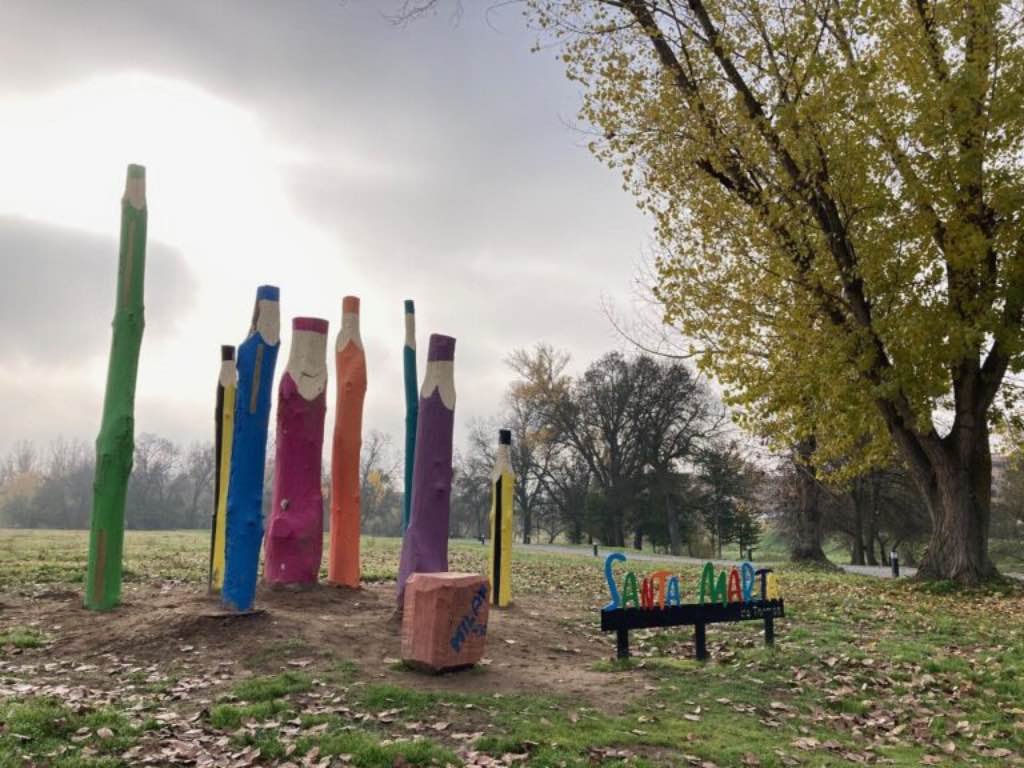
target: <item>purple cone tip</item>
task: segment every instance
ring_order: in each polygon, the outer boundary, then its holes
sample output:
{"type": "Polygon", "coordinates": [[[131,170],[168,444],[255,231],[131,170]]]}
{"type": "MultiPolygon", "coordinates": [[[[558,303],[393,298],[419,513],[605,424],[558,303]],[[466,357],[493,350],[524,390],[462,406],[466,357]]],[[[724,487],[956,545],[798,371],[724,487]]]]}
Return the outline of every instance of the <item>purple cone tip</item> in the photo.
{"type": "Polygon", "coordinates": [[[294,331],[311,331],[322,334],[326,334],[328,330],[328,322],[326,319],[311,317],[294,317],[292,323],[292,327],[294,331]]]}
{"type": "Polygon", "coordinates": [[[431,334],[429,339],[428,356],[428,361],[453,361],[455,348],[456,339],[452,337],[440,334],[431,334]]]}

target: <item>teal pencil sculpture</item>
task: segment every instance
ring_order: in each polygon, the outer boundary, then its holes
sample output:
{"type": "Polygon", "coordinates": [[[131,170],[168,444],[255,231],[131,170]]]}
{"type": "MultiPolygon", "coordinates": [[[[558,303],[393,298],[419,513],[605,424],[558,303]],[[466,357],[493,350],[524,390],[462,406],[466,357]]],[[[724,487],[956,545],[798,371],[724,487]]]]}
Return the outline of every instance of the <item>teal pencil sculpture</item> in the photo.
{"type": "Polygon", "coordinates": [[[412,488],[419,398],[416,365],[415,313],[413,300],[405,300],[405,343],[403,349],[403,361],[406,410],[405,437],[405,465],[403,507],[402,531],[403,537],[410,524],[412,488]]]}
{"type": "Polygon", "coordinates": [[[101,427],[96,443],[97,456],[93,494],[89,554],[85,588],[85,606],[91,610],[106,610],[118,605],[121,593],[125,503],[127,487],[133,464],[134,442],[134,403],[139,357],[144,327],[144,277],[148,211],[146,204],[144,166],[129,165],[122,203],[118,276],[112,339],[101,427]]]}

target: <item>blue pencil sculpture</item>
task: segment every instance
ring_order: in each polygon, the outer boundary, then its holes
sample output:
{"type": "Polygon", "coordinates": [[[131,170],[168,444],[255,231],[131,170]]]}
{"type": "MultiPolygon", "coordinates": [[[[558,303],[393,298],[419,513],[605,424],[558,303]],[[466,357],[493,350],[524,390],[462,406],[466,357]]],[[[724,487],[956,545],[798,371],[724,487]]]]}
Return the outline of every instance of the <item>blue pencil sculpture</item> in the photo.
{"type": "Polygon", "coordinates": [[[224,605],[236,611],[250,611],[254,602],[259,556],[263,535],[262,504],[269,414],[273,392],[273,379],[280,341],[279,288],[265,285],[258,288],[254,313],[249,335],[239,347],[236,354],[238,374],[227,511],[226,564],[222,594],[224,605]]]}

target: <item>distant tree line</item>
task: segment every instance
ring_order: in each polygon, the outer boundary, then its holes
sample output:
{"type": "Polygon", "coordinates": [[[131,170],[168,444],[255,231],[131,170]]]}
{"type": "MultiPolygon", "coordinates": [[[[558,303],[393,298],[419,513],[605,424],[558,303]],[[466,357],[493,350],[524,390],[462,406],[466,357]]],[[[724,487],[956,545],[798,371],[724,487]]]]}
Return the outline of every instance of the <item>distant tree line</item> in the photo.
{"type": "MultiPolygon", "coordinates": [[[[95,471],[95,450],[83,441],[57,439],[42,451],[29,442],[19,442],[0,464],[0,525],[19,528],[88,528],[92,501],[92,487],[95,471]]],[[[129,484],[126,505],[126,527],[134,529],[184,529],[209,527],[213,498],[213,453],[211,444],[194,443],[183,448],[164,438],[145,433],[136,437],[133,469],[129,484]]]]}
{"type": "MultiPolygon", "coordinates": [[[[826,541],[847,547],[851,564],[887,565],[890,551],[898,549],[905,564],[920,558],[932,532],[928,509],[898,458],[862,474],[844,473],[841,466],[814,467],[808,460],[814,445],[798,444],[788,454],[752,457],[749,440],[741,440],[719,399],[682,361],[613,352],[594,361],[577,378],[567,374],[569,355],[544,344],[514,352],[507,361],[515,376],[498,415],[472,424],[466,444],[455,453],[450,535],[461,539],[488,536],[492,470],[499,426],[512,429],[516,535],[522,542],[561,541],[652,549],[674,554],[733,557],[757,547],[767,527],[780,533],[793,559],[823,560],[826,541]]],[[[0,526],[20,528],[88,528],[95,463],[93,447],[83,442],[57,439],[44,449],[20,441],[0,462],[0,526]]],[[[212,444],[194,443],[185,447],[145,432],[137,437],[127,500],[126,526],[135,529],[201,529],[209,527],[213,503],[214,467],[212,444]]],[[[401,525],[403,458],[387,434],[372,429],[364,436],[360,475],[364,534],[396,537],[401,525]]],[[[1019,559],[1024,539],[1024,462],[996,456],[991,535],[993,553],[1004,559],[1019,559]]],[[[268,514],[274,473],[272,443],[268,448],[264,502],[268,514]]],[[[325,530],[329,519],[329,476],[322,468],[325,530]]]]}
{"type": "MultiPolygon", "coordinates": [[[[757,487],[764,475],[728,437],[726,413],[716,398],[683,364],[612,353],[592,363],[578,379],[565,374],[569,356],[543,345],[513,354],[509,362],[517,378],[508,391],[503,412],[491,420],[472,424],[467,445],[455,454],[450,535],[457,538],[488,535],[492,470],[498,426],[513,430],[512,460],[517,476],[515,506],[518,535],[525,542],[562,539],[577,543],[595,541],[611,546],[652,546],[675,553],[720,553],[730,545],[755,546],[760,530],[757,487]]],[[[81,441],[56,440],[43,450],[22,441],[0,463],[0,525],[21,528],[88,528],[95,463],[93,447],[81,441]]],[[[137,437],[126,511],[128,529],[183,529],[208,527],[213,506],[214,466],[212,445],[195,443],[183,448],[162,437],[144,433],[137,437]]],[[[387,435],[375,430],[364,436],[361,466],[363,532],[373,535],[400,534],[403,458],[387,435]]],[[[269,506],[273,477],[273,445],[268,446],[265,506],[269,506]]],[[[326,528],[329,481],[323,469],[326,528]]]]}

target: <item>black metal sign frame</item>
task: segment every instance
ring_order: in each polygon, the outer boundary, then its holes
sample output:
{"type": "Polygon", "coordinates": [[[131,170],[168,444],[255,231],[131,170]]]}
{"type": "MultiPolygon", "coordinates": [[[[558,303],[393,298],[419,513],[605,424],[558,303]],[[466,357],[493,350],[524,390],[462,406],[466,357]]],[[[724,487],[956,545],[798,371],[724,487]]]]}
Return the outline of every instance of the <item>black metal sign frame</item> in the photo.
{"type": "Polygon", "coordinates": [[[617,658],[622,659],[630,658],[628,631],[637,629],[694,625],[695,629],[696,658],[705,661],[707,655],[705,626],[709,624],[764,620],[765,646],[774,646],[774,618],[785,618],[784,599],[775,599],[744,602],[674,605],[661,608],[619,608],[601,611],[601,630],[617,632],[617,658]]]}

